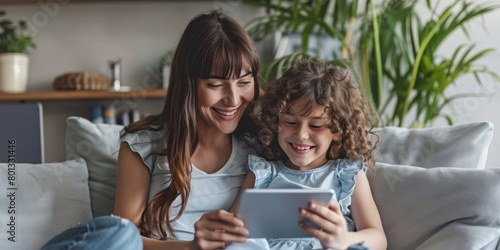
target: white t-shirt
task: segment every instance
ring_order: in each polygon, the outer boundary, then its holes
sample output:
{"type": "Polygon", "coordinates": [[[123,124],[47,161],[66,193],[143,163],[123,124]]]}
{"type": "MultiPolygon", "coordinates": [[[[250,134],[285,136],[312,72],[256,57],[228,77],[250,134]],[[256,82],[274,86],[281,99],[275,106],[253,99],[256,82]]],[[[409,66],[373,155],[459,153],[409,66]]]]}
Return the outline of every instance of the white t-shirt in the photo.
{"type": "MultiPolygon", "coordinates": [[[[208,174],[200,170],[192,165],[191,180],[191,190],[185,211],[181,217],[172,224],[175,236],[180,240],[192,240],[194,237],[194,224],[204,213],[220,209],[229,210],[237,196],[241,185],[248,171],[248,154],[253,152],[234,136],[232,137],[232,152],[228,160],[220,170],[214,173],[208,174]]],[[[170,170],[166,157],[153,155],[148,156],[151,151],[166,147],[163,138],[164,131],[149,131],[145,130],[134,133],[128,133],[123,136],[121,140],[128,143],[133,151],[140,154],[145,164],[149,169],[151,173],[151,182],[148,203],[152,199],[155,194],[164,189],[170,184],[170,170]]],[[[177,213],[179,209],[175,205],[180,204],[180,197],[178,197],[171,208],[170,214],[173,218],[177,213]]]]}

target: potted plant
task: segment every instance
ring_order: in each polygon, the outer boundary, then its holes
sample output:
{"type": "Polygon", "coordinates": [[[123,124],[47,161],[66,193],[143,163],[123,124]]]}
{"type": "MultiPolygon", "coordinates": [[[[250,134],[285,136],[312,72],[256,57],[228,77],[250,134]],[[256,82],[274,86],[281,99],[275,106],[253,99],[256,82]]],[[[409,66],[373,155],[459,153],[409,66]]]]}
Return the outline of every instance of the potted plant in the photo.
{"type": "MultiPolygon", "coordinates": [[[[279,1],[251,2],[253,6],[266,8],[267,15],[252,20],[246,25],[250,35],[257,41],[278,31],[285,33],[301,33],[302,45],[297,53],[274,59],[263,67],[263,76],[266,81],[272,80],[295,59],[304,55],[315,58],[307,50],[312,36],[316,34],[325,35],[342,41],[339,50],[344,64],[360,70],[361,89],[371,102],[380,119],[378,125],[404,126],[408,124],[421,127],[431,126],[436,118],[445,118],[449,124],[453,123],[452,117],[444,113],[444,108],[451,104],[454,99],[471,95],[465,94],[450,97],[446,95],[447,88],[455,84],[458,79],[466,75],[473,75],[480,85],[480,75],[488,75],[500,81],[498,76],[491,70],[478,62],[494,51],[488,48],[479,50],[475,44],[466,42],[456,47],[453,54],[448,57],[439,56],[437,52],[442,43],[455,32],[461,30],[467,33],[469,21],[496,10],[499,6],[475,4],[470,0],[454,0],[443,8],[435,7],[440,2],[419,0],[386,0],[378,1],[370,0],[362,1],[354,0],[336,1],[332,0],[320,1],[280,0],[279,1]],[[417,3],[425,3],[432,15],[424,20],[416,10],[417,3]]],[[[337,60],[330,63],[342,62],[337,60]]]]}
{"type": "MultiPolygon", "coordinates": [[[[28,34],[28,29],[26,21],[20,20],[16,25],[9,19],[5,18],[0,21],[0,91],[3,92],[14,93],[23,92],[26,90],[28,70],[28,65],[29,61],[27,53],[30,48],[35,48],[32,36],[28,34]]],[[[6,12],[0,9],[0,17],[5,16],[6,12]]]]}

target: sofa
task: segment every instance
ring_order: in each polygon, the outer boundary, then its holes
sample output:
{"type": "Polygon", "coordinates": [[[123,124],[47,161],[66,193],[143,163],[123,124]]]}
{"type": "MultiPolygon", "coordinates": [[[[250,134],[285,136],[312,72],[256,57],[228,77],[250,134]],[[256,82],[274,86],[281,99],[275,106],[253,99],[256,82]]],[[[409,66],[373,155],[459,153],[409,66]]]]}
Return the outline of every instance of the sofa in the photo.
{"type": "MultiPolygon", "coordinates": [[[[500,168],[485,168],[488,148],[493,136],[493,125],[488,122],[475,122],[443,127],[412,129],[388,127],[376,129],[381,138],[374,153],[377,161],[376,167],[368,173],[373,196],[378,207],[388,241],[388,249],[485,249],[500,250],[500,168]]],[[[115,170],[118,153],[120,125],[94,124],[82,117],[69,117],[66,122],[65,141],[66,162],[38,164],[0,164],[0,186],[4,193],[0,198],[1,249],[38,249],[50,238],[74,224],[96,217],[111,214],[113,209],[115,186],[115,170]]]]}

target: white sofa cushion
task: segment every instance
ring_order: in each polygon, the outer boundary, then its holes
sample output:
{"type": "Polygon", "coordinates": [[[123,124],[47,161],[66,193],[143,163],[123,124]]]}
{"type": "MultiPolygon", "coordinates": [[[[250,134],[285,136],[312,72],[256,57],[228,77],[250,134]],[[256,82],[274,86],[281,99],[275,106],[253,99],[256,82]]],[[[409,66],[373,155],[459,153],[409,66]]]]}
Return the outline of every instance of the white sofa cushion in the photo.
{"type": "Polygon", "coordinates": [[[116,180],[116,167],[119,148],[119,140],[120,132],[123,128],[123,125],[99,124],[95,124],[84,118],[78,117],[68,117],[66,121],[66,132],[65,143],[66,159],[84,158],[88,167],[90,196],[92,211],[94,217],[113,214],[116,180]]]}
{"type": "Polygon", "coordinates": [[[493,125],[489,122],[476,122],[449,126],[428,128],[410,129],[398,127],[387,127],[376,129],[380,136],[380,140],[374,152],[374,156],[377,162],[417,166],[425,168],[442,167],[479,168],[485,168],[488,150],[493,134],[493,125]]]}
{"type": "Polygon", "coordinates": [[[388,249],[482,249],[486,246],[491,246],[493,250],[500,236],[500,168],[475,169],[457,168],[433,168],[427,169],[418,167],[377,163],[374,171],[369,172],[368,176],[374,199],[379,210],[388,242],[388,249]]]}
{"type": "Polygon", "coordinates": [[[0,189],[4,192],[0,197],[0,220],[2,227],[2,237],[0,237],[0,245],[2,249],[38,249],[52,237],[75,224],[92,218],[89,195],[87,166],[82,158],[60,163],[32,164],[15,164],[15,167],[8,168],[8,164],[0,162],[0,189]]]}

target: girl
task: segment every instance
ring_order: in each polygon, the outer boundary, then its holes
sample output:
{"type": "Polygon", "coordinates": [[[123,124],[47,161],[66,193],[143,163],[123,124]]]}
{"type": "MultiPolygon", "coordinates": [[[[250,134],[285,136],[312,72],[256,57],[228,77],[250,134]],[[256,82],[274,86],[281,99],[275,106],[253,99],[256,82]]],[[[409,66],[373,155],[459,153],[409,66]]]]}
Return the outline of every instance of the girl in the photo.
{"type": "Polygon", "coordinates": [[[128,126],[124,129],[118,158],[116,195],[114,213],[134,223],[140,230],[142,237],[137,233],[120,234],[125,230],[117,227],[125,224],[117,217],[105,217],[101,220],[116,222],[105,224],[96,219],[79,227],[86,232],[74,234],[65,233],[48,243],[45,249],[60,249],[76,241],[82,249],[141,249],[137,242],[142,242],[144,249],[223,249],[228,242],[243,242],[248,234],[241,220],[228,212],[248,171],[247,162],[248,155],[251,151],[247,146],[246,139],[251,139],[257,128],[252,120],[254,103],[259,95],[258,75],[260,62],[258,54],[251,39],[240,25],[221,11],[200,15],[191,20],[182,35],[174,55],[165,106],[160,114],[151,116],[128,126]]]}
{"type": "MultiPolygon", "coordinates": [[[[260,135],[263,155],[266,159],[250,155],[249,160],[250,171],[243,184],[242,189],[251,188],[311,188],[334,189],[337,195],[337,201],[331,201],[327,207],[312,203],[306,208],[300,208],[300,215],[316,224],[321,230],[299,223],[300,227],[311,235],[312,239],[267,239],[270,249],[364,249],[364,244],[372,249],[385,249],[387,244],[378,211],[373,199],[365,172],[368,167],[373,167],[374,163],[371,152],[376,143],[368,140],[370,111],[355,85],[354,80],[349,72],[320,61],[298,61],[274,83],[270,85],[263,96],[260,117],[265,126],[260,135]]],[[[237,211],[235,205],[231,211],[237,211]]]]}

